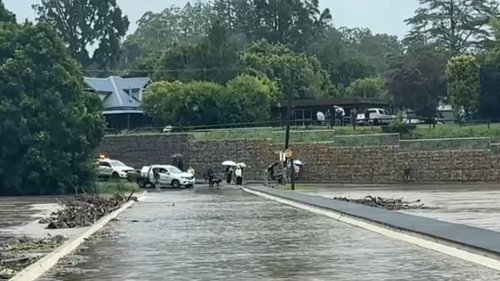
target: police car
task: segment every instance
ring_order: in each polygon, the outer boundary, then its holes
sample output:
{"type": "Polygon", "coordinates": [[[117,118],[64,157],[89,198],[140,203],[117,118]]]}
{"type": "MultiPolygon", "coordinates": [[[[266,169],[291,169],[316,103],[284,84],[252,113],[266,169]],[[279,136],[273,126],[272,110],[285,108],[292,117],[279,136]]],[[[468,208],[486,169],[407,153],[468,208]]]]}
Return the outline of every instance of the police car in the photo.
{"type": "Polygon", "coordinates": [[[99,177],[103,178],[120,179],[126,179],[128,172],[134,171],[134,168],[129,166],[118,160],[110,159],[104,155],[100,155],[97,162],[99,167],[98,170],[99,177]]]}

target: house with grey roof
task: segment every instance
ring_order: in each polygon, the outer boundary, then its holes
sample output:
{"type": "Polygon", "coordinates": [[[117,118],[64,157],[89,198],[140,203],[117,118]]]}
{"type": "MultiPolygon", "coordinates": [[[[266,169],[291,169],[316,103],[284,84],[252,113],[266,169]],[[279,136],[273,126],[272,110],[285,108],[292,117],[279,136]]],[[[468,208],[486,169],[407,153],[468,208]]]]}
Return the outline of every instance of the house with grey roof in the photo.
{"type": "Polygon", "coordinates": [[[124,78],[117,76],[111,76],[106,78],[84,77],[84,81],[86,89],[98,93],[103,103],[104,111],[103,113],[109,128],[128,129],[144,126],[147,120],[142,111],[141,104],[143,92],[152,81],[147,77],[140,77],[124,78]]]}

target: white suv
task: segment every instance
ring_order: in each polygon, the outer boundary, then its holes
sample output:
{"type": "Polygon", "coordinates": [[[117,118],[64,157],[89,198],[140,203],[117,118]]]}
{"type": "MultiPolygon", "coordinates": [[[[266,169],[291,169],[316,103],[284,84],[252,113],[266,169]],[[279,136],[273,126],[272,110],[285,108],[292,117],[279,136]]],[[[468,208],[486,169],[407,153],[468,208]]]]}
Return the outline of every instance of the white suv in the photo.
{"type": "Polygon", "coordinates": [[[101,158],[98,160],[99,170],[99,177],[105,178],[118,179],[126,179],[127,177],[127,173],[131,171],[134,171],[134,168],[126,165],[122,162],[120,161],[107,158],[101,158]]]}
{"type": "MultiPolygon", "coordinates": [[[[372,124],[376,125],[381,124],[390,124],[394,117],[390,115],[390,114],[387,110],[380,108],[369,108],[368,111],[369,115],[368,124],[372,124]]],[[[367,124],[364,113],[359,113],[356,119],[356,123],[361,124],[367,124]]]]}
{"type": "Polygon", "coordinates": [[[149,166],[145,166],[141,169],[140,173],[140,177],[138,183],[141,188],[144,188],[148,183],[158,188],[165,187],[172,187],[176,188],[193,187],[195,183],[195,179],[193,174],[182,171],[176,167],[171,165],[153,165],[149,166]],[[155,179],[155,173],[159,177],[155,179]]]}

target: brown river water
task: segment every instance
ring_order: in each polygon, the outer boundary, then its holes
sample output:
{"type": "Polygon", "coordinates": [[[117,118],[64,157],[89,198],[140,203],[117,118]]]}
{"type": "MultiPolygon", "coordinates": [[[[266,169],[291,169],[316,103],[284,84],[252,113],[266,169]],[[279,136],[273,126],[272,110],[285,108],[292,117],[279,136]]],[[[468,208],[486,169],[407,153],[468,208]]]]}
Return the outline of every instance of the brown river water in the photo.
{"type": "Polygon", "coordinates": [[[0,243],[4,242],[11,237],[28,236],[38,238],[42,238],[47,236],[47,234],[56,235],[64,235],[70,238],[77,236],[84,232],[88,228],[72,229],[50,230],[44,229],[46,225],[40,224],[38,222],[40,218],[48,216],[60,207],[56,198],[51,196],[41,196],[39,197],[0,197],[0,243]]]}
{"type": "MultiPolygon", "coordinates": [[[[147,194],[145,198],[120,216],[120,220],[112,222],[104,230],[112,236],[89,241],[84,250],[77,253],[47,273],[41,280],[46,281],[88,281],[92,280],[127,281],[171,281],[218,280],[303,281],[328,280],[347,281],[408,281],[440,281],[449,280],[466,281],[470,280],[487,281],[500,280],[500,273],[495,271],[358,228],[298,209],[293,208],[230,188],[211,190],[201,188],[197,190],[169,191],[147,194]]],[[[459,191],[416,188],[404,191],[382,187],[363,189],[345,186],[340,188],[303,191],[330,197],[349,194],[353,197],[369,195],[415,197],[430,205],[436,204],[444,209],[413,213],[420,215],[495,229],[500,228],[493,218],[499,215],[495,197],[500,196],[500,191],[459,191]]]]}

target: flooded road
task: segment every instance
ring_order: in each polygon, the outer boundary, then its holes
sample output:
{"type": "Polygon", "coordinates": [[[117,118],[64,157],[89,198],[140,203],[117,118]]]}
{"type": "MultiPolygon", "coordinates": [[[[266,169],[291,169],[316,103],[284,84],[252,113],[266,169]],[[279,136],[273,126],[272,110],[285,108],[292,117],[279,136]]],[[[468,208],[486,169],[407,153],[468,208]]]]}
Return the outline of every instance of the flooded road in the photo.
{"type": "Polygon", "coordinates": [[[368,195],[389,198],[393,197],[398,198],[404,197],[404,201],[412,201],[421,199],[421,202],[430,207],[437,207],[440,209],[422,210],[415,210],[401,211],[404,213],[426,217],[448,222],[468,225],[500,232],[500,222],[498,219],[500,216],[500,185],[493,186],[489,185],[468,185],[462,184],[460,189],[454,189],[454,185],[447,186],[441,185],[421,185],[408,187],[402,186],[395,188],[395,186],[384,186],[380,185],[376,188],[368,187],[359,187],[360,185],[350,187],[342,186],[338,188],[325,188],[313,190],[303,190],[299,192],[332,198],[338,196],[354,198],[362,198],[368,195]]]}
{"type": "Polygon", "coordinates": [[[86,249],[70,258],[68,264],[61,263],[40,280],[47,281],[84,281],[88,280],[127,281],[241,280],[282,281],[288,280],[299,281],[328,280],[349,281],[396,280],[431,281],[455,280],[460,281],[474,280],[487,281],[500,280],[500,273],[456,259],[332,220],[328,218],[290,207],[233,189],[215,190],[190,190],[149,193],[144,200],[122,214],[119,221],[112,222],[105,228],[112,236],[88,242],[86,249]]]}

